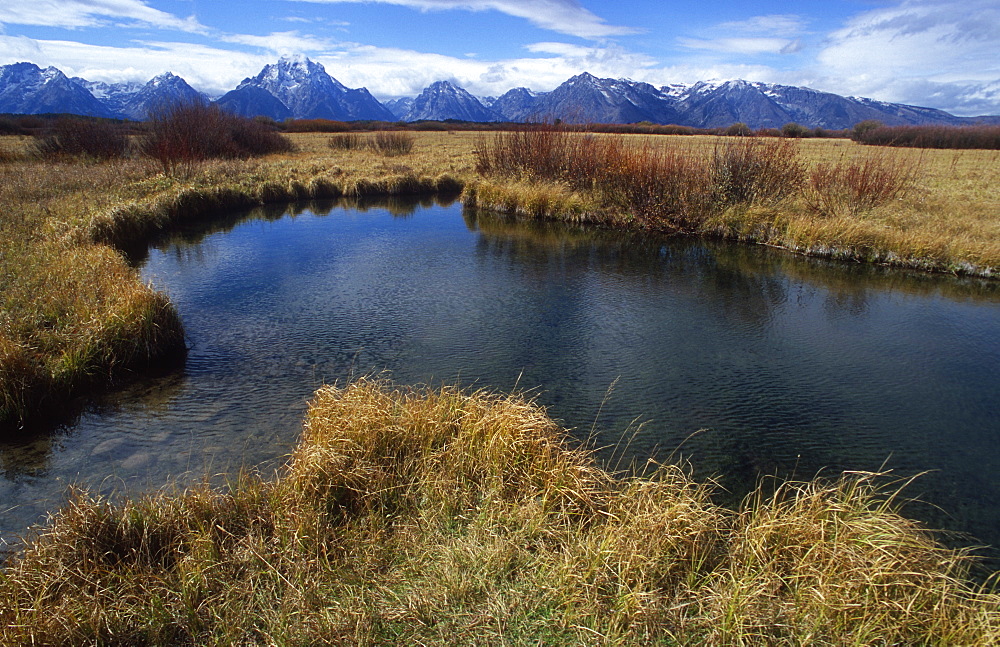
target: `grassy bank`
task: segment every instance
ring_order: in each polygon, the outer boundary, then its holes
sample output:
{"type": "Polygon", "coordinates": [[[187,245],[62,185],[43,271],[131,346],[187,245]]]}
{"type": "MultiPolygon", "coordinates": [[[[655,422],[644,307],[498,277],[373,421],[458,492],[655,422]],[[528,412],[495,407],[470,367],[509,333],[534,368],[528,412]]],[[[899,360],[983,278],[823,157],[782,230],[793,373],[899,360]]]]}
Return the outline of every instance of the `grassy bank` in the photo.
{"type": "Polygon", "coordinates": [[[450,388],[407,390],[365,379],[341,389],[324,386],[312,401],[300,441],[279,479],[239,476],[226,492],[201,488],[114,505],[80,495],[58,514],[0,575],[0,644],[531,644],[867,645],[872,644],[987,645],[1000,641],[1000,598],[964,584],[965,560],[895,513],[871,475],[854,475],[832,483],[786,484],[774,498],[751,497],[740,511],[722,510],[709,501],[710,488],[694,483],[673,466],[644,478],[614,476],[597,467],[538,407],[518,397],[460,392],[450,388]]]}
{"type": "Polygon", "coordinates": [[[183,353],[183,332],[178,315],[164,296],[143,285],[115,248],[130,246],[187,219],[210,218],[221,212],[271,202],[345,196],[417,194],[460,191],[471,169],[472,135],[450,137],[445,133],[423,137],[410,153],[402,156],[330,149],[327,136],[293,135],[294,151],[252,160],[208,161],[188,164],[166,175],[157,161],[142,159],[98,161],[68,157],[41,161],[32,155],[33,139],[22,137],[0,137],[0,371],[0,436],[45,414],[59,414],[73,395],[126,376],[129,372],[183,353]]]}
{"type": "Polygon", "coordinates": [[[496,134],[480,141],[476,164],[483,177],[467,187],[466,202],[525,216],[591,222],[713,236],[781,247],[803,254],[986,277],[995,276],[1000,266],[1000,162],[997,151],[892,150],[868,148],[845,140],[786,140],[741,138],[602,136],[544,131],[496,134]]]}

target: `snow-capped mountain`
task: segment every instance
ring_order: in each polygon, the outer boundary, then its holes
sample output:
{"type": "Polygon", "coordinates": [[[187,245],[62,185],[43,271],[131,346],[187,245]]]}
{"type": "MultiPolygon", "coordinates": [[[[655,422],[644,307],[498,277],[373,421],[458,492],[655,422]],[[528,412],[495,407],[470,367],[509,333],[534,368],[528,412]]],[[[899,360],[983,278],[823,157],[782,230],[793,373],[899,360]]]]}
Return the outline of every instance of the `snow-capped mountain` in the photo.
{"type": "Polygon", "coordinates": [[[192,102],[209,103],[208,96],[194,89],[182,78],[170,72],[166,72],[155,77],[145,84],[133,82],[114,83],[94,82],[77,77],[71,80],[88,91],[117,117],[134,120],[144,120],[161,107],[192,102]]]}
{"type": "Polygon", "coordinates": [[[537,107],[540,99],[545,93],[534,92],[525,87],[518,87],[510,90],[490,102],[490,108],[508,121],[524,122],[529,121],[540,121],[537,107]]]}
{"type": "Polygon", "coordinates": [[[106,106],[85,88],[76,83],[59,70],[53,67],[42,69],[31,63],[23,62],[0,67],[0,113],[36,114],[53,113],[65,113],[109,117],[116,116],[106,106]]]}
{"type": "Polygon", "coordinates": [[[845,97],[808,88],[737,80],[694,83],[685,89],[677,86],[661,89],[675,100],[683,123],[705,128],[724,127],[736,122],[742,122],[753,128],[779,128],[790,121],[811,127],[843,129],[865,120],[877,120],[890,125],[922,124],[927,123],[958,125],[970,121],[938,110],[845,97]]]}
{"type": "Polygon", "coordinates": [[[405,121],[455,119],[464,121],[485,122],[498,121],[502,119],[497,113],[483,106],[481,102],[464,89],[446,81],[438,81],[425,88],[421,94],[417,96],[403,117],[405,121]]]}
{"type": "Polygon", "coordinates": [[[256,77],[246,78],[236,89],[252,87],[267,91],[281,102],[295,118],[311,119],[318,118],[341,120],[394,120],[394,116],[365,89],[349,89],[328,74],[323,66],[304,57],[283,57],[275,64],[266,65],[256,77]]]}
{"type": "Polygon", "coordinates": [[[87,90],[113,113],[117,115],[123,115],[129,101],[143,88],[145,84],[134,82],[112,83],[90,81],[77,77],[72,77],[73,81],[87,90]]]}
{"type": "Polygon", "coordinates": [[[169,72],[167,72],[153,78],[126,100],[121,112],[121,116],[135,120],[144,120],[161,109],[172,105],[196,103],[209,103],[208,97],[192,88],[185,80],[169,72]]]}
{"type": "MultiPolygon", "coordinates": [[[[381,104],[365,88],[349,89],[328,74],[323,66],[300,56],[280,59],[277,63],[265,66],[257,76],[244,79],[236,89],[220,97],[216,103],[228,111],[247,116],[265,115],[280,120],[291,118],[321,118],[343,120],[385,120],[455,119],[471,121],[563,121],[571,123],[633,123],[642,121],[713,129],[741,121],[752,128],[778,128],[792,121],[811,128],[844,129],[871,118],[890,125],[1000,123],[1000,117],[961,118],[935,109],[837,95],[808,88],[742,81],[712,81],[656,87],[649,84],[623,79],[599,78],[587,73],[574,76],[550,92],[534,92],[526,88],[515,88],[496,98],[478,99],[453,83],[442,81],[432,84],[417,97],[403,97],[381,104]]],[[[204,101],[208,99],[172,73],[164,73],[143,85],[132,83],[108,84],[68,78],[59,70],[51,67],[44,70],[29,62],[0,66],[0,113],[64,113],[143,120],[155,106],[178,101],[204,101]]]]}
{"type": "Polygon", "coordinates": [[[414,97],[400,97],[402,98],[391,99],[382,101],[383,106],[387,108],[396,118],[402,120],[412,107],[414,102],[414,97]]]}
{"type": "Polygon", "coordinates": [[[997,123],[1000,119],[993,117],[963,118],[939,110],[842,96],[805,88],[739,80],[698,82],[694,84],[672,84],[658,89],[648,84],[628,80],[602,79],[585,73],[569,79],[550,93],[533,93],[523,88],[515,88],[494,101],[490,107],[509,121],[553,121],[557,119],[572,123],[633,123],[641,121],[705,128],[716,128],[742,122],[753,128],[779,128],[792,121],[811,128],[846,129],[861,121],[872,119],[891,125],[920,124],[960,125],[982,121],[997,123]]]}
{"type": "Polygon", "coordinates": [[[216,104],[223,109],[234,114],[246,117],[265,116],[280,121],[292,117],[293,113],[276,97],[265,89],[252,85],[241,85],[240,87],[225,94],[216,100],[216,104]]]}
{"type": "Polygon", "coordinates": [[[621,79],[600,79],[586,72],[571,78],[549,93],[537,96],[535,110],[546,119],[559,119],[572,123],[633,123],[643,121],[658,123],[678,123],[680,117],[674,103],[660,90],[650,84],[621,79]]]}

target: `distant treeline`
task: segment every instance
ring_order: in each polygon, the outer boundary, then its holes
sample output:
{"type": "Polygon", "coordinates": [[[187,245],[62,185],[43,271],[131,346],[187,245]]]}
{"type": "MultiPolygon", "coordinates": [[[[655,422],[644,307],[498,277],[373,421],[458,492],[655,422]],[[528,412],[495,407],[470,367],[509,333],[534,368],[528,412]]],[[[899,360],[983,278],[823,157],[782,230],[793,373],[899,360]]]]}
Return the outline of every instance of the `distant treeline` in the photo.
{"type": "MultiPolygon", "coordinates": [[[[628,124],[572,124],[555,120],[554,124],[569,132],[657,135],[683,135],[753,136],[798,138],[849,138],[866,145],[960,149],[1000,149],[1000,125],[943,126],[935,125],[913,126],[888,126],[873,120],[859,122],[853,129],[835,130],[808,127],[792,122],[778,128],[751,129],[747,124],[738,122],[721,128],[697,128],[670,124],[666,125],[643,122],[628,124]]],[[[346,121],[323,119],[289,119],[281,122],[265,117],[256,117],[250,120],[269,130],[290,133],[314,132],[341,133],[394,130],[421,131],[460,131],[499,132],[523,128],[526,124],[514,122],[475,122],[450,119],[437,121],[395,122],[366,120],[346,121]]],[[[0,113],[0,135],[21,135],[44,136],[51,132],[55,124],[68,120],[117,124],[130,134],[141,134],[147,127],[141,122],[61,114],[25,115],[0,113]]]]}
{"type": "Polygon", "coordinates": [[[129,122],[125,120],[83,116],[65,113],[50,113],[37,115],[33,114],[11,114],[0,114],[0,135],[20,135],[39,136],[51,129],[56,122],[69,119],[112,124],[139,126],[138,122],[129,122]]]}
{"type": "Polygon", "coordinates": [[[870,145],[923,148],[954,149],[981,149],[996,150],[1000,149],[1000,125],[978,125],[954,127],[929,125],[921,126],[886,126],[876,121],[867,121],[856,124],[851,137],[858,142],[870,145]]]}
{"type": "MultiPolygon", "coordinates": [[[[557,119],[553,122],[541,123],[537,125],[558,125],[560,129],[569,132],[659,135],[704,135],[794,137],[798,138],[815,137],[834,137],[847,138],[851,136],[851,130],[829,130],[821,128],[810,128],[794,123],[787,124],[780,129],[772,128],[754,130],[744,123],[736,123],[722,128],[699,128],[670,124],[655,124],[651,122],[640,122],[627,124],[590,123],[582,124],[563,122],[557,119]]],[[[440,131],[467,131],[498,132],[522,129],[527,124],[520,122],[476,122],[453,119],[441,120],[424,120],[412,122],[356,121],[349,122],[321,119],[289,119],[274,125],[285,132],[318,132],[341,133],[356,131],[385,130],[440,131]]]]}

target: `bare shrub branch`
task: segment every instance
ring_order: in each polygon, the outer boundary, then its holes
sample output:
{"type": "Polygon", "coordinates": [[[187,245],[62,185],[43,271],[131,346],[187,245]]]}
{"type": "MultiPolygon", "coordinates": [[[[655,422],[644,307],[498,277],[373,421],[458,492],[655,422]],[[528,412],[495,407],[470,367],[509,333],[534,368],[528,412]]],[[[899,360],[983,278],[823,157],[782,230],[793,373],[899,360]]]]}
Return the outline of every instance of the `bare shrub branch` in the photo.
{"type": "Polygon", "coordinates": [[[905,196],[913,189],[920,165],[882,151],[878,151],[861,158],[829,164],[818,164],[811,173],[804,191],[805,200],[810,209],[820,215],[831,217],[850,215],[855,216],[905,196]]]}
{"type": "Polygon", "coordinates": [[[127,156],[129,149],[128,129],[125,125],[102,120],[77,118],[60,118],[43,137],[36,141],[35,154],[43,159],[61,156],[84,157],[96,159],[113,159],[127,156]]]}
{"type": "Polygon", "coordinates": [[[291,150],[292,146],[289,141],[266,124],[226,112],[216,106],[191,103],[166,106],[153,114],[147,124],[147,131],[140,145],[143,153],[159,162],[166,174],[189,173],[200,162],[212,158],[231,159],[241,159],[291,150]]]}

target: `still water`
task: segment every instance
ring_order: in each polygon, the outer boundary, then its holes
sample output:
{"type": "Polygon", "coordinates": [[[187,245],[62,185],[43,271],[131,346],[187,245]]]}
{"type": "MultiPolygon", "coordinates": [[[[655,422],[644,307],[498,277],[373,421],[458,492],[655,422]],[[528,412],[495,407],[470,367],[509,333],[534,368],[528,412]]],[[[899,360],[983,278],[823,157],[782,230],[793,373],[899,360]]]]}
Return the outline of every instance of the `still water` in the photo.
{"type": "Polygon", "coordinates": [[[764,474],[805,478],[849,470],[891,470],[900,477],[927,471],[906,492],[925,501],[907,511],[935,527],[970,533],[978,541],[1000,546],[1000,285],[807,259],[756,247],[559,226],[519,224],[443,202],[416,204],[351,205],[315,204],[265,208],[226,217],[209,228],[193,228],[138,254],[143,278],[170,295],[184,319],[190,350],[184,367],[137,383],[86,408],[75,420],[52,432],[0,445],[0,538],[10,543],[64,501],[70,484],[105,492],[141,492],[172,483],[182,485],[251,465],[272,474],[295,442],[309,395],[319,386],[382,371],[399,383],[457,383],[467,387],[526,391],[580,437],[592,439],[604,461],[687,460],[697,478],[713,477],[736,498],[764,474]]]}

